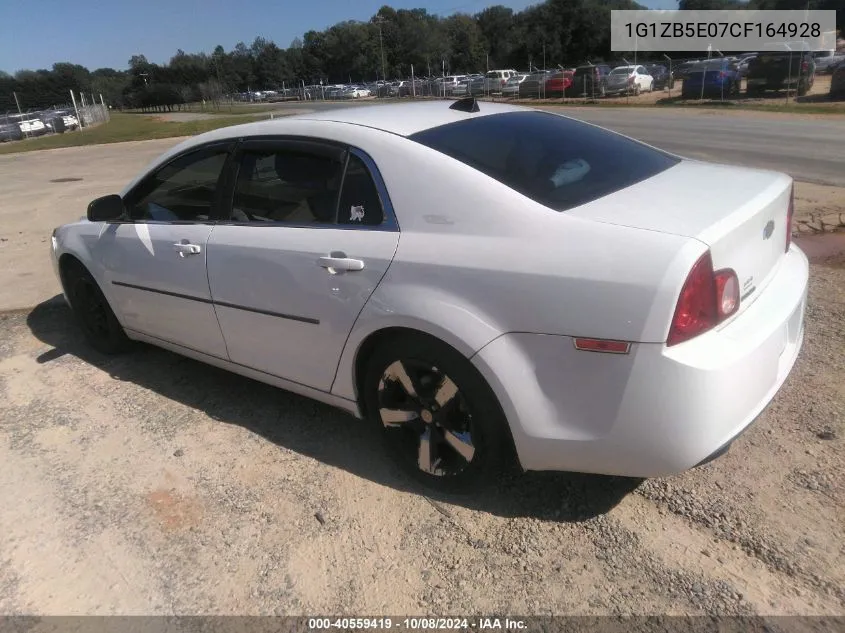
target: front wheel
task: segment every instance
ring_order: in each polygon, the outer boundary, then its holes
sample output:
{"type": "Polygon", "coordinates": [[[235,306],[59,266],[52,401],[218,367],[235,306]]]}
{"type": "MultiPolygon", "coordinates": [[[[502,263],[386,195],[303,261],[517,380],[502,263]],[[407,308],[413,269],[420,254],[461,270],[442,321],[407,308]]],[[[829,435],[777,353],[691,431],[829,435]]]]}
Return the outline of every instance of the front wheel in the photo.
{"type": "Polygon", "coordinates": [[[66,290],[72,310],[88,343],[98,351],[105,354],[116,354],[126,351],[131,347],[131,343],[95,280],[81,264],[72,267],[66,274],[66,290]]]}
{"type": "Polygon", "coordinates": [[[503,464],[508,433],[506,421],[493,392],[472,364],[461,354],[439,341],[423,335],[407,335],[377,349],[370,361],[364,383],[364,400],[368,416],[381,430],[387,451],[403,470],[423,485],[444,492],[460,492],[475,488],[499,472],[503,464]]]}

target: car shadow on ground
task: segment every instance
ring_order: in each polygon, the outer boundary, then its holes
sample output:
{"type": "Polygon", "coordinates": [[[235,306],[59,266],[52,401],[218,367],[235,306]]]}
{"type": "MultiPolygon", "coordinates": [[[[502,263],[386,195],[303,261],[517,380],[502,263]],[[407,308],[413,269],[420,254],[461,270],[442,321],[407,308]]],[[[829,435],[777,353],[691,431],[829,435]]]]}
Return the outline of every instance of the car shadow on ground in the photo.
{"type": "Polygon", "coordinates": [[[238,425],[280,446],[385,486],[425,495],[442,514],[449,515],[449,509],[437,502],[445,502],[506,517],[531,517],[565,522],[580,521],[608,512],[641,484],[641,479],[567,473],[509,473],[483,491],[468,495],[444,495],[424,489],[404,475],[384,454],[377,427],[345,413],[289,392],[141,343],[127,355],[107,356],[96,352],[85,341],[65,303],[58,296],[38,305],[27,315],[26,322],[34,337],[53,348],[37,357],[37,362],[45,364],[69,354],[101,369],[116,380],[134,383],[166,398],[203,412],[222,423],[238,425]]]}

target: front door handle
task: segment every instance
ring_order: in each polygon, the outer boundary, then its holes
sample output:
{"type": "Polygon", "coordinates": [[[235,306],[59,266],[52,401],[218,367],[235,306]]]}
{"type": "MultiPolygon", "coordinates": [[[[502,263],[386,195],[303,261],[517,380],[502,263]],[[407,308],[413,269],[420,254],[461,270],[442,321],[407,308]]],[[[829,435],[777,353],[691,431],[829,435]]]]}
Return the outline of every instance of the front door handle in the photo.
{"type": "Polygon", "coordinates": [[[364,262],[361,260],[349,258],[343,253],[339,252],[334,252],[327,256],[319,257],[319,265],[327,269],[332,274],[336,274],[341,272],[354,271],[359,271],[364,269],[364,262]]]}
{"type": "Polygon", "coordinates": [[[188,242],[183,243],[181,242],[173,244],[174,247],[179,254],[179,256],[184,258],[187,255],[193,255],[201,253],[201,246],[196,244],[186,243],[188,242]]]}

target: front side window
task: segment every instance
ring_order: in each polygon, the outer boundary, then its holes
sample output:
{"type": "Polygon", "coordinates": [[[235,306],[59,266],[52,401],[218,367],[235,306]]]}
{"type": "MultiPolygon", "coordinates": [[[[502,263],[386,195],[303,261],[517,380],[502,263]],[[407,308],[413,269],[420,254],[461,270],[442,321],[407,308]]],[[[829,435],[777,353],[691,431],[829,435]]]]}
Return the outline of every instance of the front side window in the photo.
{"type": "Polygon", "coordinates": [[[338,159],[301,150],[284,148],[274,148],[263,150],[247,150],[242,153],[233,196],[231,220],[238,222],[277,223],[295,224],[334,223],[343,167],[343,163],[338,159]]]}
{"type": "Polygon", "coordinates": [[[218,148],[198,151],[179,157],[159,170],[140,185],[138,189],[128,196],[126,206],[131,220],[173,221],[180,222],[203,222],[209,220],[215,203],[219,178],[228,154],[227,148],[218,148]]]}
{"type": "Polygon", "coordinates": [[[625,137],[575,120],[545,112],[534,111],[505,113],[472,118],[422,131],[409,137],[414,140],[464,163],[532,199],[557,211],[563,211],[592,201],[651,177],[677,164],[680,159],[625,137]]]}

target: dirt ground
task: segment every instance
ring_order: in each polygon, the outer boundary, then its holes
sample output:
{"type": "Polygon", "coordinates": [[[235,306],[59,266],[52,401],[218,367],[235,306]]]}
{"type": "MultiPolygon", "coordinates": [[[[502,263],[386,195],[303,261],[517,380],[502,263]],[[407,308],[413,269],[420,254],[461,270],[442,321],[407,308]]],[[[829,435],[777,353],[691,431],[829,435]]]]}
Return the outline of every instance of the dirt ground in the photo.
{"type": "MultiPolygon", "coordinates": [[[[24,307],[0,315],[0,613],[29,614],[525,614],[845,614],[845,257],[827,254],[812,266],[805,346],[792,375],[771,406],[724,458],[680,476],[646,481],[548,472],[508,477],[480,495],[460,499],[429,496],[405,480],[383,456],[373,429],[345,414],[297,396],[146,346],[120,358],[103,357],[86,346],[59,297],[47,257],[50,228],[81,215],[89,198],[118,190],[136,170],[179,138],[133,144],[78,148],[0,158],[0,307],[24,307]],[[38,183],[44,193],[33,194],[32,166],[43,180],[83,178],[79,181],[38,183]]],[[[798,191],[799,214],[843,207],[841,190],[801,184],[798,191]]]]}
{"type": "Polygon", "coordinates": [[[0,526],[0,612],[51,614],[457,614],[461,613],[578,614],[845,614],[845,465],[842,460],[845,409],[845,260],[813,268],[805,347],[792,376],[769,409],[722,459],[681,476],[647,481],[562,474],[534,474],[509,478],[480,496],[441,500],[420,493],[385,461],[371,427],[327,406],[146,346],[123,358],[102,357],[86,347],[63,304],[53,301],[0,317],[0,526]]]}

